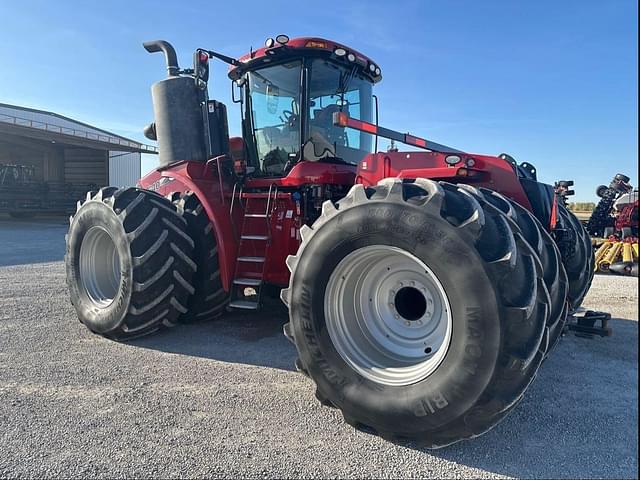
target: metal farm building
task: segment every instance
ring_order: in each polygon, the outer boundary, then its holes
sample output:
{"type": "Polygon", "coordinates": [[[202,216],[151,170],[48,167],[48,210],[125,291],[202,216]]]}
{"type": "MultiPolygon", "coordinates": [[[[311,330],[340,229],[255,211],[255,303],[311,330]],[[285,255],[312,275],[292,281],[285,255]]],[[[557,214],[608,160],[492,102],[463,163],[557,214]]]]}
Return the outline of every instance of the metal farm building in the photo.
{"type": "Polygon", "coordinates": [[[85,192],[105,185],[122,186],[133,186],[140,177],[141,169],[141,153],[157,153],[156,147],[146,145],[55,113],[18,106],[0,103],[0,212],[9,213],[14,216],[28,216],[40,213],[67,213],[74,208],[77,200],[84,197],[85,192]]]}

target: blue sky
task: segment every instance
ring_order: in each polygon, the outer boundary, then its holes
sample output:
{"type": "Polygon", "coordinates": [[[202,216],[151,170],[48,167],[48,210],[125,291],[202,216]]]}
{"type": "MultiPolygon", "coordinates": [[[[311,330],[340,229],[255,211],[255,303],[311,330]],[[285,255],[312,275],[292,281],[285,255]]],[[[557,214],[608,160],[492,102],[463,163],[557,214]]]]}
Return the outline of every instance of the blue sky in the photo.
{"type": "MultiPolygon", "coordinates": [[[[638,14],[636,1],[408,1],[236,2],[222,1],[156,2],[144,1],[68,1],[0,0],[0,101],[55,111],[142,141],[141,128],[152,119],[149,85],[165,75],[161,57],[147,54],[140,45],[145,40],[163,38],[174,43],[182,63],[188,64],[195,47],[207,47],[236,57],[263,44],[265,38],[282,32],[292,36],[323,36],[347,44],[373,58],[382,67],[383,81],[375,89],[380,98],[380,123],[387,127],[412,133],[471,152],[493,154],[506,153],[537,166],[541,180],[575,179],[576,200],[594,200],[594,189],[620,171],[630,175],[635,186],[638,182],[638,50],[638,14]]],[[[209,95],[228,104],[230,133],[239,133],[239,112],[230,99],[226,67],[219,62],[213,69],[209,95]]]]}

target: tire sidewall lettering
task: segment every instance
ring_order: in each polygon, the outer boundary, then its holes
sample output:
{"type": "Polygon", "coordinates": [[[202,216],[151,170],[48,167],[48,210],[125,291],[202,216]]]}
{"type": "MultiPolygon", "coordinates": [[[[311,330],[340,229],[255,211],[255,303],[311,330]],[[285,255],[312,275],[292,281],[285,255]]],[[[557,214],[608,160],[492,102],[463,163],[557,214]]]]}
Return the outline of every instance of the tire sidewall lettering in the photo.
{"type": "Polygon", "coordinates": [[[76,308],[80,321],[93,331],[99,333],[106,333],[118,327],[127,313],[131,295],[132,285],[132,273],[131,268],[132,260],[128,242],[122,224],[112,209],[102,202],[91,200],[82,205],[73,220],[69,233],[69,240],[66,267],[70,294],[72,302],[76,308]],[[115,244],[120,260],[121,277],[117,294],[112,303],[104,308],[97,308],[80,288],[81,283],[80,272],[80,251],[83,239],[89,229],[94,226],[102,226],[109,232],[115,244]]]}

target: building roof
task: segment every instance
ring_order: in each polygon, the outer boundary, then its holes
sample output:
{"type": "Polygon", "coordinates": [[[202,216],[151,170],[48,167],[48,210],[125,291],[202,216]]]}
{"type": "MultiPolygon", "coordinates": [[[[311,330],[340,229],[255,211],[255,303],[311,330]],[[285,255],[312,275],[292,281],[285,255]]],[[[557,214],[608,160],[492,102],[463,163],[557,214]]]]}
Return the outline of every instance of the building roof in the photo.
{"type": "Polygon", "coordinates": [[[8,104],[0,103],[0,133],[16,135],[83,147],[103,150],[148,153],[157,153],[157,147],[143,144],[100,128],[88,124],[53,112],[8,104]]]}

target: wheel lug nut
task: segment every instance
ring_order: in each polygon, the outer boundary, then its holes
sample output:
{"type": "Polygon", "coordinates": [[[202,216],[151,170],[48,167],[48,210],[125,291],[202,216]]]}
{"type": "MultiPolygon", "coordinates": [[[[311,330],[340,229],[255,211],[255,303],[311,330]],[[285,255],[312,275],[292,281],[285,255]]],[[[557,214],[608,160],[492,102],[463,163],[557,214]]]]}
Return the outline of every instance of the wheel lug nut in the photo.
{"type": "Polygon", "coordinates": [[[405,324],[406,326],[410,326],[411,324],[411,322],[410,321],[406,321],[405,324]]]}

